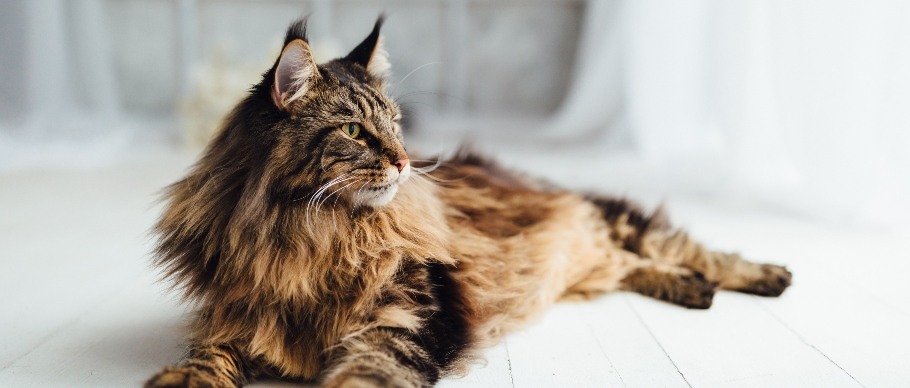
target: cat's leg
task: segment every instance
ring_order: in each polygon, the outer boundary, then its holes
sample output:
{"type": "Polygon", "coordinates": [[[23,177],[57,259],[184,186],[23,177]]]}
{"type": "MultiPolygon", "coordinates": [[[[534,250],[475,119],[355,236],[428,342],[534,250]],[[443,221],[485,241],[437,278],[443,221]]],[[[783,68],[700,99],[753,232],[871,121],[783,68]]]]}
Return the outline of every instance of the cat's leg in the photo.
{"type": "Polygon", "coordinates": [[[720,288],[767,296],[778,296],[791,284],[791,274],[784,267],[775,265],[754,263],[743,259],[737,254],[712,251],[693,240],[684,232],[674,229],[661,209],[650,213],[643,211],[638,204],[623,198],[589,196],[588,200],[600,210],[610,229],[610,238],[619,246],[644,258],[649,258],[664,264],[683,266],[703,273],[708,280],[719,283],[720,288]]]}
{"type": "Polygon", "coordinates": [[[340,353],[325,374],[323,380],[323,385],[330,388],[341,387],[349,388],[358,387],[428,387],[436,383],[440,376],[440,368],[429,353],[416,341],[416,337],[404,329],[378,328],[366,332],[355,337],[344,341],[341,345],[340,353]]]}
{"type": "Polygon", "coordinates": [[[682,266],[703,273],[706,278],[719,284],[721,288],[731,290],[765,296],[779,296],[791,283],[792,275],[784,266],[756,263],[743,259],[739,254],[714,251],[706,248],[681,231],[654,231],[643,236],[639,254],[644,257],[652,258],[662,263],[682,266]]]}
{"type": "Polygon", "coordinates": [[[246,383],[251,374],[247,363],[233,347],[224,345],[225,346],[195,346],[191,347],[185,359],[177,366],[165,368],[146,382],[145,387],[238,387],[246,383]]]}
{"type": "Polygon", "coordinates": [[[659,264],[649,260],[643,260],[639,266],[628,273],[621,283],[622,289],[639,293],[654,298],[690,308],[706,309],[710,307],[717,287],[717,283],[710,281],[701,273],[690,269],[677,266],[659,264]]]}

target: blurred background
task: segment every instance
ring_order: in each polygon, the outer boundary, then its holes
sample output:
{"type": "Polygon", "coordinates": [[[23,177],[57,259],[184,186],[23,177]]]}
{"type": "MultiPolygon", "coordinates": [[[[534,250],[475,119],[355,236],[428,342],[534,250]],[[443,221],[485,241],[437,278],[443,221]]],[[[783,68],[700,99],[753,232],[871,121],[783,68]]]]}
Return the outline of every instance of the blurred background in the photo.
{"type": "Polygon", "coordinates": [[[838,224],[889,227],[905,225],[910,217],[910,108],[910,3],[902,1],[800,0],[787,1],[525,0],[370,1],[58,0],[5,0],[0,5],[0,174],[111,168],[142,156],[145,164],[187,165],[217,127],[221,117],[276,58],[285,27],[293,20],[309,13],[311,39],[320,62],[344,54],[365,36],[379,12],[386,12],[385,42],[393,65],[393,92],[408,113],[409,141],[423,153],[446,153],[466,141],[509,164],[574,188],[600,189],[654,199],[682,197],[791,214],[838,224]]]}

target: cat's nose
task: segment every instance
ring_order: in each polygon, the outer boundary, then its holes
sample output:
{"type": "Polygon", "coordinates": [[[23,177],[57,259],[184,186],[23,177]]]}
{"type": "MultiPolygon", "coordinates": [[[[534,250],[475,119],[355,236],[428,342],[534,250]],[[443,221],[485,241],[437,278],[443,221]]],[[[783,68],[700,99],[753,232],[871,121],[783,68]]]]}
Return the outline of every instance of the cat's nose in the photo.
{"type": "Polygon", "coordinates": [[[399,172],[403,171],[405,167],[409,164],[409,158],[405,157],[395,160],[394,164],[397,168],[399,172]]]}

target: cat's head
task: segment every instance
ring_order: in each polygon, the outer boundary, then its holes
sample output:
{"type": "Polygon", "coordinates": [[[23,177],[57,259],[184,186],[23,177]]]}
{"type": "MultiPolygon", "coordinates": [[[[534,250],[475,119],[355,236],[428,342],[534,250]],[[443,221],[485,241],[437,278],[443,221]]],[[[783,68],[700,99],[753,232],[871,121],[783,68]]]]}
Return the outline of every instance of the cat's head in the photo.
{"type": "Polygon", "coordinates": [[[288,186],[283,189],[299,194],[292,201],[313,199],[334,204],[343,203],[356,207],[380,207],[392,201],[400,186],[409,178],[411,170],[410,162],[402,143],[399,106],[385,93],[389,64],[381,44],[380,31],[383,20],[380,16],[371,33],[345,57],[318,64],[314,60],[305,32],[305,20],[297,21],[288,29],[283,49],[275,64],[264,76],[262,83],[257,86],[261,96],[268,93],[272,119],[265,131],[271,131],[268,160],[284,178],[278,185],[288,186]]]}

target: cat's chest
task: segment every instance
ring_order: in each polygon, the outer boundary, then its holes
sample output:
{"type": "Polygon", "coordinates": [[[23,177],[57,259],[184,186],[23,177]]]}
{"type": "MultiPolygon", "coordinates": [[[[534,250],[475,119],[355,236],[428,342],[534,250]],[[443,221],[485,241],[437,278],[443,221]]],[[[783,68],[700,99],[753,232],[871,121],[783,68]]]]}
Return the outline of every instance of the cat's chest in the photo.
{"type": "Polygon", "coordinates": [[[342,336],[373,326],[413,327],[413,317],[405,317],[416,311],[432,298],[428,267],[425,263],[400,257],[393,253],[383,255],[387,262],[380,263],[381,259],[374,259],[373,265],[349,276],[337,277],[327,282],[327,287],[319,297],[309,300],[303,308],[298,309],[299,317],[306,325],[317,329],[323,334],[331,334],[342,336]]]}

